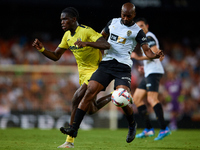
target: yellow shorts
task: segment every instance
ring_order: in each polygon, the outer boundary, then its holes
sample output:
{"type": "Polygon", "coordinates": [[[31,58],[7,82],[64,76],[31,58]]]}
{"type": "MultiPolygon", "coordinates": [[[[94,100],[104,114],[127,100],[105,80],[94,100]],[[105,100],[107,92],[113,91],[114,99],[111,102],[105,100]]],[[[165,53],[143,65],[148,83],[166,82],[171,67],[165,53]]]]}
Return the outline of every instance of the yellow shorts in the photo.
{"type": "Polygon", "coordinates": [[[95,69],[86,70],[82,71],[79,71],[79,84],[81,85],[85,84],[84,83],[88,85],[89,81],[89,80],[94,72],[95,72],[97,68],[95,69]]]}

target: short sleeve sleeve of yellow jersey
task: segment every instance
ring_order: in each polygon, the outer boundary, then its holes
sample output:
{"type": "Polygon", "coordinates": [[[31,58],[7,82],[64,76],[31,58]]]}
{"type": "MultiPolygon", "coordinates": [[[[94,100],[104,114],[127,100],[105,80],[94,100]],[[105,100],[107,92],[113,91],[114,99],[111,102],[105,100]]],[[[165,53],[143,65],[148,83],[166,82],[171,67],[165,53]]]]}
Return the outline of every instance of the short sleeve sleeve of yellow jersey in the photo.
{"type": "Polygon", "coordinates": [[[60,48],[67,49],[69,48],[69,46],[67,42],[67,37],[68,33],[66,31],[63,37],[61,42],[58,47],[60,48]]]}
{"type": "Polygon", "coordinates": [[[88,27],[87,31],[87,35],[90,40],[94,42],[96,42],[101,36],[102,38],[102,34],[99,33],[92,29],[93,28],[88,27]]]}

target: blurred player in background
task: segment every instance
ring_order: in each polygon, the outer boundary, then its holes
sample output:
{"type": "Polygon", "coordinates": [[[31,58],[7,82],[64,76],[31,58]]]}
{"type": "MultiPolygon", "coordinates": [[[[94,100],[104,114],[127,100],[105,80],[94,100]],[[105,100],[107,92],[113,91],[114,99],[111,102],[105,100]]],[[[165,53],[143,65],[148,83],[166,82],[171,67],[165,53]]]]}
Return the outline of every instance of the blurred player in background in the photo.
{"type": "MultiPolygon", "coordinates": [[[[61,16],[61,22],[62,28],[65,32],[61,42],[58,46],[54,52],[45,49],[42,43],[37,39],[33,43],[32,45],[45,56],[55,61],[59,60],[63,53],[67,50],[71,50],[73,53],[76,59],[78,67],[80,88],[76,91],[72,99],[72,108],[70,124],[73,122],[74,116],[79,103],[84,95],[88,85],[88,81],[95,70],[97,69],[102,57],[101,51],[98,49],[109,49],[110,45],[100,33],[98,33],[91,28],[87,26],[83,25],[79,25],[78,21],[79,15],[78,11],[72,7],[68,7],[62,11],[61,16]]],[[[88,113],[91,114],[97,111],[108,103],[111,99],[111,94],[103,97],[96,101],[95,100],[89,105],[88,113]]],[[[58,148],[74,148],[74,138],[68,136],[65,143],[59,146],[58,148]]],[[[92,97],[95,99],[97,97],[92,97]]]]}
{"type": "MultiPolygon", "coordinates": [[[[142,56],[137,55],[134,51],[131,55],[131,58],[133,58],[137,60],[143,60],[143,62],[144,66],[139,66],[139,71],[144,71],[144,78],[136,89],[133,95],[133,100],[138,109],[139,115],[143,117],[145,124],[146,128],[144,129],[142,133],[136,135],[136,138],[144,138],[150,136],[154,136],[155,133],[153,128],[150,122],[149,116],[146,105],[145,104],[143,100],[144,100],[145,96],[147,96],[147,101],[154,110],[157,120],[159,123],[161,129],[158,135],[154,140],[160,140],[164,138],[166,136],[170,134],[170,130],[169,129],[166,125],[164,118],[162,105],[161,104],[158,99],[158,92],[160,79],[161,79],[164,73],[164,70],[161,61],[164,57],[163,57],[159,59],[150,59],[143,54],[142,56]]],[[[145,18],[139,18],[135,21],[139,27],[143,29],[144,33],[146,34],[147,40],[149,46],[152,50],[155,53],[159,51],[159,45],[158,41],[156,37],[152,32],[148,31],[149,26],[145,18]]]]}
{"type": "Polygon", "coordinates": [[[169,126],[171,130],[177,130],[177,119],[179,115],[180,111],[180,97],[182,90],[182,84],[181,80],[176,77],[176,72],[174,68],[170,68],[172,69],[167,70],[167,79],[168,79],[165,84],[166,92],[168,92],[164,94],[166,95],[165,100],[166,98],[169,103],[170,101],[171,107],[170,111],[171,113],[171,117],[169,126]]]}
{"type": "MultiPolygon", "coordinates": [[[[111,47],[105,51],[104,56],[102,60],[99,65],[99,68],[95,71],[90,80],[88,86],[87,90],[77,109],[72,127],[66,128],[62,128],[63,132],[64,133],[74,137],[77,137],[79,127],[85,115],[89,108],[89,104],[93,101],[93,99],[100,91],[105,89],[112,80],[115,80],[114,87],[116,89],[121,88],[125,89],[130,92],[131,77],[131,73],[132,61],[130,57],[131,54],[138,42],[142,47],[144,52],[148,57],[152,59],[161,57],[163,54],[161,50],[155,53],[152,52],[148,45],[145,33],[144,34],[143,30],[136,25],[133,20],[136,14],[135,10],[135,6],[131,3],[126,3],[122,6],[121,13],[121,18],[115,18],[108,22],[105,28],[103,29],[102,34],[107,40],[108,37],[108,42],[110,43],[111,47]]],[[[136,131],[136,125],[133,110],[131,105],[128,105],[122,108],[125,114],[128,121],[129,127],[129,131],[126,140],[127,144],[128,143],[132,142],[135,137],[136,131]]]]}

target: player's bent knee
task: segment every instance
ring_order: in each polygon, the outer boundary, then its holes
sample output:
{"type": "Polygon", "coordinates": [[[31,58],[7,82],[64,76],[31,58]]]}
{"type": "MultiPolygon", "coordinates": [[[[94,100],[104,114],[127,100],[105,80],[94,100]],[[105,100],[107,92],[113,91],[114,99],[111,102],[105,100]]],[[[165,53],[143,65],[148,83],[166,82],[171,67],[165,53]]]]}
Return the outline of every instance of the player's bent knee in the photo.
{"type": "Polygon", "coordinates": [[[88,88],[85,94],[85,97],[87,97],[91,99],[93,99],[96,95],[96,93],[94,89],[88,88]]]}
{"type": "Polygon", "coordinates": [[[134,104],[137,106],[141,105],[145,102],[142,101],[144,100],[137,96],[134,96],[133,99],[134,104]]]}

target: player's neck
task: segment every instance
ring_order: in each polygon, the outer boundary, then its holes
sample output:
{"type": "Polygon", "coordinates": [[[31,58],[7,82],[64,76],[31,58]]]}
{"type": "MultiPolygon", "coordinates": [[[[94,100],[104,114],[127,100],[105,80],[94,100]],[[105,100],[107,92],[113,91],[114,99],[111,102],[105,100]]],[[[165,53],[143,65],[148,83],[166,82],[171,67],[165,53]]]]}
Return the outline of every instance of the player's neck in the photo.
{"type": "Polygon", "coordinates": [[[133,21],[129,24],[125,25],[122,20],[121,18],[121,22],[120,20],[121,24],[122,24],[128,27],[129,27],[135,24],[135,22],[133,21]]]}
{"type": "Polygon", "coordinates": [[[69,31],[71,32],[71,36],[73,36],[74,35],[76,30],[79,25],[79,23],[77,21],[76,23],[72,29],[69,31]]]}

